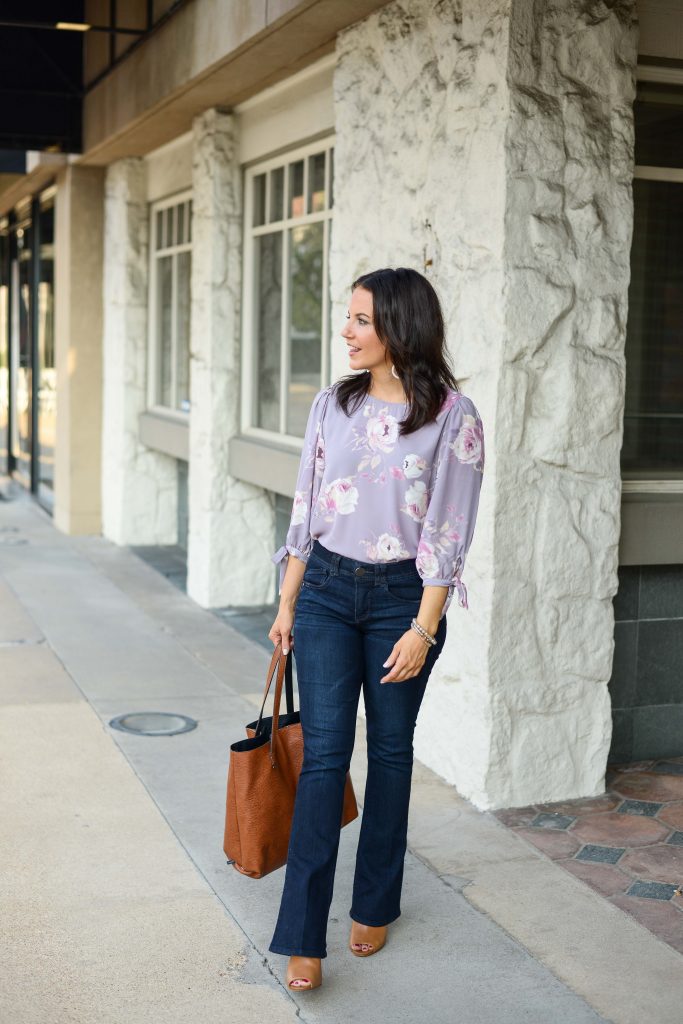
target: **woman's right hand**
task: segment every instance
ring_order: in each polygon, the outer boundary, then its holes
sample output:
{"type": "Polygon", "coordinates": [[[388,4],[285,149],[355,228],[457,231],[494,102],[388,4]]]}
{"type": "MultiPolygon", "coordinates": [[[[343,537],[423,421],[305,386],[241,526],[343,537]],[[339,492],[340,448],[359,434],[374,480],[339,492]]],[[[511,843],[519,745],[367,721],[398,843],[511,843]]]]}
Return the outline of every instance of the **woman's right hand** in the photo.
{"type": "Polygon", "coordinates": [[[289,556],[286,571],[283,579],[278,613],[268,634],[274,645],[282,644],[283,653],[287,654],[294,644],[292,632],[295,609],[306,566],[304,562],[295,556],[289,556]]]}
{"type": "Polygon", "coordinates": [[[286,654],[294,647],[294,640],[292,632],[294,620],[294,609],[286,606],[281,606],[270,630],[268,634],[275,647],[281,642],[283,653],[286,654]]]}

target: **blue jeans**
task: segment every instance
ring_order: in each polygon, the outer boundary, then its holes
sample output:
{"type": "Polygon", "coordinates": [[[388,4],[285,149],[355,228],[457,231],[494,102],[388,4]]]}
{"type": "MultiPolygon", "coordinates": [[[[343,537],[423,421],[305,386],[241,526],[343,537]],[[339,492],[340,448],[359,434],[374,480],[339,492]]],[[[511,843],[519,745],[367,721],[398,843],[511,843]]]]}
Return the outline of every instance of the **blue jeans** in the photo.
{"type": "Polygon", "coordinates": [[[422,595],[422,582],[413,560],[382,564],[357,561],[329,551],[316,541],[308,560],[296,608],[293,629],[305,755],[297,791],[281,905],[270,951],[281,954],[325,957],[327,925],[338,850],[345,781],[353,749],[359,696],[362,687],[366,711],[368,770],[350,916],[359,923],[380,927],[400,916],[400,901],[406,845],[413,756],[413,733],[427,680],[446,639],[446,617],[440,619],[436,646],[430,648],[420,675],[402,682],[381,684],[379,679],[390,671],[382,666],[418,611],[422,595]]]}

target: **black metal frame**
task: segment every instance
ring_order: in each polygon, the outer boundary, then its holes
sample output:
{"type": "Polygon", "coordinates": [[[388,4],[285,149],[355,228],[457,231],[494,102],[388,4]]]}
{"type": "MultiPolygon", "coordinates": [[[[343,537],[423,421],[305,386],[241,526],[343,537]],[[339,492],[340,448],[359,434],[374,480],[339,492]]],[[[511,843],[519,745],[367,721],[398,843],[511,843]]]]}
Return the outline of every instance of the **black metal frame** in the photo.
{"type": "Polygon", "coordinates": [[[39,306],[38,297],[40,281],[40,197],[36,195],[32,198],[31,207],[31,276],[30,299],[30,354],[31,358],[30,421],[31,436],[30,441],[30,492],[37,495],[40,477],[39,456],[38,403],[38,393],[40,381],[39,348],[39,306]]]}
{"type": "Polygon", "coordinates": [[[6,346],[8,371],[7,376],[7,459],[4,471],[8,476],[12,474],[15,464],[13,453],[14,440],[13,435],[13,394],[12,390],[13,366],[13,357],[11,341],[11,321],[14,298],[12,288],[12,267],[13,251],[16,247],[16,237],[13,230],[16,219],[16,214],[12,210],[8,217],[8,232],[5,259],[4,273],[7,287],[7,309],[5,342],[6,346]]]}

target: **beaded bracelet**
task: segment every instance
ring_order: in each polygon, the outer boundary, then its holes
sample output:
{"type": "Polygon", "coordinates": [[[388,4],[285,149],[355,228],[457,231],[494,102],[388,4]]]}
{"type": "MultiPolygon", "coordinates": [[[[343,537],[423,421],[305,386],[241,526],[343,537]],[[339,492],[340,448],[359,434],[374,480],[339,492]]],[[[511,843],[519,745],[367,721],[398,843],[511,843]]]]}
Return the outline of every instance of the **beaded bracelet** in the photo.
{"type": "Polygon", "coordinates": [[[437,642],[436,638],[430,634],[419,624],[414,617],[411,622],[411,627],[421,638],[424,642],[430,646],[435,646],[437,642]]]}

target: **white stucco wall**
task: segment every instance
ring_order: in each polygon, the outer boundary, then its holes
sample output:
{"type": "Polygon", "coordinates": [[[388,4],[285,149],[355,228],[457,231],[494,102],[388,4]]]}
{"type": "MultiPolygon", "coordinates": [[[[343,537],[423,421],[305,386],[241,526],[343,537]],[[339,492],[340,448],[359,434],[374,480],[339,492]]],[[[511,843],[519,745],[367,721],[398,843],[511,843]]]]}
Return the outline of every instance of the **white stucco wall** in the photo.
{"type": "MultiPolygon", "coordinates": [[[[546,8],[510,0],[417,0],[392,3],[339,36],[335,84],[335,206],[331,261],[334,328],[343,320],[350,283],[359,273],[383,265],[424,267],[442,297],[456,376],[483,416],[487,454],[478,524],[464,573],[471,610],[452,607],[447,645],[432,677],[418,724],[415,752],[480,807],[508,806],[601,793],[612,725],[607,687],[613,648],[612,596],[616,591],[620,504],[620,450],[624,391],[623,353],[631,224],[632,100],[636,46],[632,4],[598,5],[588,13],[578,0],[546,8]]],[[[333,354],[333,378],[346,371],[345,348],[339,339],[333,354]]]]}
{"type": "Polygon", "coordinates": [[[102,532],[115,543],[146,545],[175,543],[177,538],[177,468],[175,459],[145,447],[138,437],[138,418],[147,406],[148,217],[144,160],[130,157],[110,165],[105,178],[103,304],[102,532]]]}

